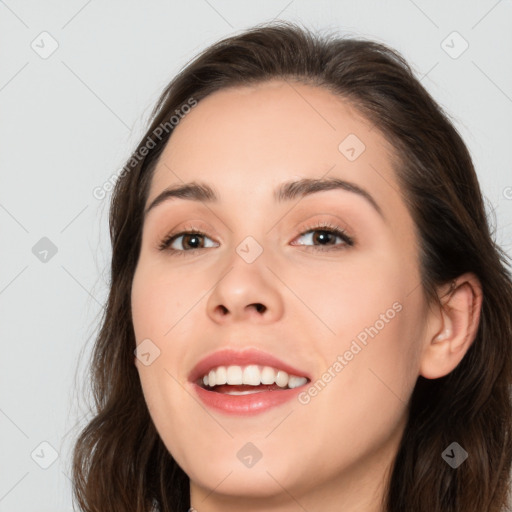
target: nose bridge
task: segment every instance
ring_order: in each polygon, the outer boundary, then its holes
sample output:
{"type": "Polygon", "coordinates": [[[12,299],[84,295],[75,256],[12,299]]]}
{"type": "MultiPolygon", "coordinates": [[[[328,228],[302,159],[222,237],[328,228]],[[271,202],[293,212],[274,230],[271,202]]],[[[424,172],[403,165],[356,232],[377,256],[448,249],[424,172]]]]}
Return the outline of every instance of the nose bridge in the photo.
{"type": "Polygon", "coordinates": [[[236,253],[246,264],[251,265],[259,259],[260,259],[264,251],[264,242],[261,235],[256,235],[260,240],[259,242],[256,237],[250,234],[246,235],[236,247],[235,250],[236,253]]]}
{"type": "Polygon", "coordinates": [[[253,235],[242,229],[235,234],[233,245],[229,252],[230,256],[222,264],[223,268],[228,272],[222,280],[223,281],[233,282],[234,287],[247,292],[251,290],[255,291],[261,288],[267,289],[271,284],[268,280],[271,275],[267,267],[269,264],[269,245],[262,240],[263,236],[252,230],[253,235]]]}
{"type": "Polygon", "coordinates": [[[272,225],[272,217],[270,214],[264,215],[263,213],[268,206],[263,197],[257,194],[251,194],[251,197],[239,197],[232,206],[231,212],[236,212],[236,214],[230,216],[229,223],[230,232],[229,237],[231,240],[230,244],[236,255],[247,264],[251,264],[259,260],[268,247],[268,242],[274,233],[271,229],[272,225]]]}
{"type": "MultiPolygon", "coordinates": [[[[257,274],[261,272],[266,280],[271,279],[273,274],[267,267],[280,267],[279,256],[277,252],[283,241],[279,239],[279,230],[277,225],[281,220],[276,221],[275,214],[268,213],[267,215],[262,215],[263,207],[260,205],[260,211],[256,211],[242,217],[236,224],[231,233],[234,256],[238,257],[241,261],[240,263],[236,257],[231,262],[232,264],[243,263],[242,267],[246,266],[250,267],[255,266],[259,268],[254,270],[257,274]]],[[[263,205],[263,201],[257,204],[263,205]]]]}

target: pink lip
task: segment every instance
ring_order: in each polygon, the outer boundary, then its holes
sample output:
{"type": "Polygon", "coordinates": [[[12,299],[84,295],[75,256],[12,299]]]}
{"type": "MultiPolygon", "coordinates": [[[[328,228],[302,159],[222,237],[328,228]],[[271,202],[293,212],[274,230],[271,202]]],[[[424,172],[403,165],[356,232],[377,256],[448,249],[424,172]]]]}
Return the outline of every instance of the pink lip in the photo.
{"type": "Polygon", "coordinates": [[[192,384],[194,391],[206,406],[227,414],[242,415],[250,415],[259,413],[284,403],[295,397],[311,380],[310,374],[294,367],[267,353],[254,349],[248,349],[241,351],[230,349],[223,349],[205,357],[194,367],[189,376],[189,380],[192,384]],[[198,385],[198,380],[212,369],[221,366],[239,365],[244,366],[250,364],[255,364],[263,366],[268,366],[285,371],[289,374],[308,378],[308,383],[293,389],[266,391],[245,395],[230,395],[207,390],[198,385]]]}
{"type": "Polygon", "coordinates": [[[206,406],[226,414],[242,416],[257,414],[282,404],[290,400],[300,393],[307,384],[293,389],[266,391],[245,395],[230,395],[208,390],[201,387],[197,384],[192,384],[194,390],[200,399],[206,406]]]}

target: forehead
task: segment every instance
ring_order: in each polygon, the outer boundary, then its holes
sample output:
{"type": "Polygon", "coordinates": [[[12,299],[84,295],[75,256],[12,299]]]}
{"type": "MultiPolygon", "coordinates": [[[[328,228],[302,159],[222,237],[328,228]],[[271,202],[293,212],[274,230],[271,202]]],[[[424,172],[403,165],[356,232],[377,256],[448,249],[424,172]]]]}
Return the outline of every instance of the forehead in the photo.
{"type": "Polygon", "coordinates": [[[320,178],[324,176],[335,177],[363,185],[377,198],[385,193],[383,185],[396,182],[390,160],[394,156],[392,147],[379,131],[346,100],[321,87],[283,80],[274,80],[253,86],[233,87],[218,91],[201,100],[178,124],[163,151],[154,174],[148,201],[168,186],[195,180],[212,183],[221,197],[232,198],[250,192],[252,196],[267,195],[280,183],[295,178],[320,178]]]}

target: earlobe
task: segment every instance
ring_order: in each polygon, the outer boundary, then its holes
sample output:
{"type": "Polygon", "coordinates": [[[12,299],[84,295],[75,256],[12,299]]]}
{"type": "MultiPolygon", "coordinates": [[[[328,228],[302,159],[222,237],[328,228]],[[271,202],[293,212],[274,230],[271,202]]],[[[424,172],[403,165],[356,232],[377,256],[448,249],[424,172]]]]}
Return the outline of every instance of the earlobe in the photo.
{"type": "Polygon", "coordinates": [[[441,324],[441,328],[437,328],[436,332],[428,334],[429,338],[423,352],[420,367],[420,375],[429,379],[435,379],[445,376],[455,369],[469,349],[475,338],[478,329],[482,300],[482,290],[480,281],[472,272],[459,276],[441,296],[441,304],[438,308],[436,325],[441,324]]]}

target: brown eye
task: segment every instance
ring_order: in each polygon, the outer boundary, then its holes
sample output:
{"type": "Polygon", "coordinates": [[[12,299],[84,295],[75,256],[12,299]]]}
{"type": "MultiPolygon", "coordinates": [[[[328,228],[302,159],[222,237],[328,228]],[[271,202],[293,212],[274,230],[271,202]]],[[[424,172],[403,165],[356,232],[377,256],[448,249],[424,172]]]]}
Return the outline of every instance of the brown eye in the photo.
{"type": "Polygon", "coordinates": [[[186,248],[193,249],[201,248],[204,244],[204,236],[197,234],[193,233],[191,234],[186,234],[179,237],[175,239],[173,243],[180,238],[184,238],[181,243],[185,250],[186,248]]]}
{"type": "MultiPolygon", "coordinates": [[[[347,235],[344,231],[336,227],[320,226],[313,229],[303,232],[297,239],[303,238],[307,241],[312,242],[313,246],[323,250],[322,247],[326,247],[326,250],[337,248],[342,248],[345,246],[353,246],[354,244],[353,239],[347,235]],[[337,238],[341,243],[336,242],[337,238]]],[[[310,245],[308,244],[304,244],[296,243],[292,245],[310,245]]]]}
{"type": "Polygon", "coordinates": [[[205,240],[211,240],[204,233],[197,231],[189,231],[170,235],[161,242],[159,246],[159,250],[168,250],[176,252],[191,252],[197,249],[200,249],[213,246],[211,245],[205,245],[205,240]]]}

